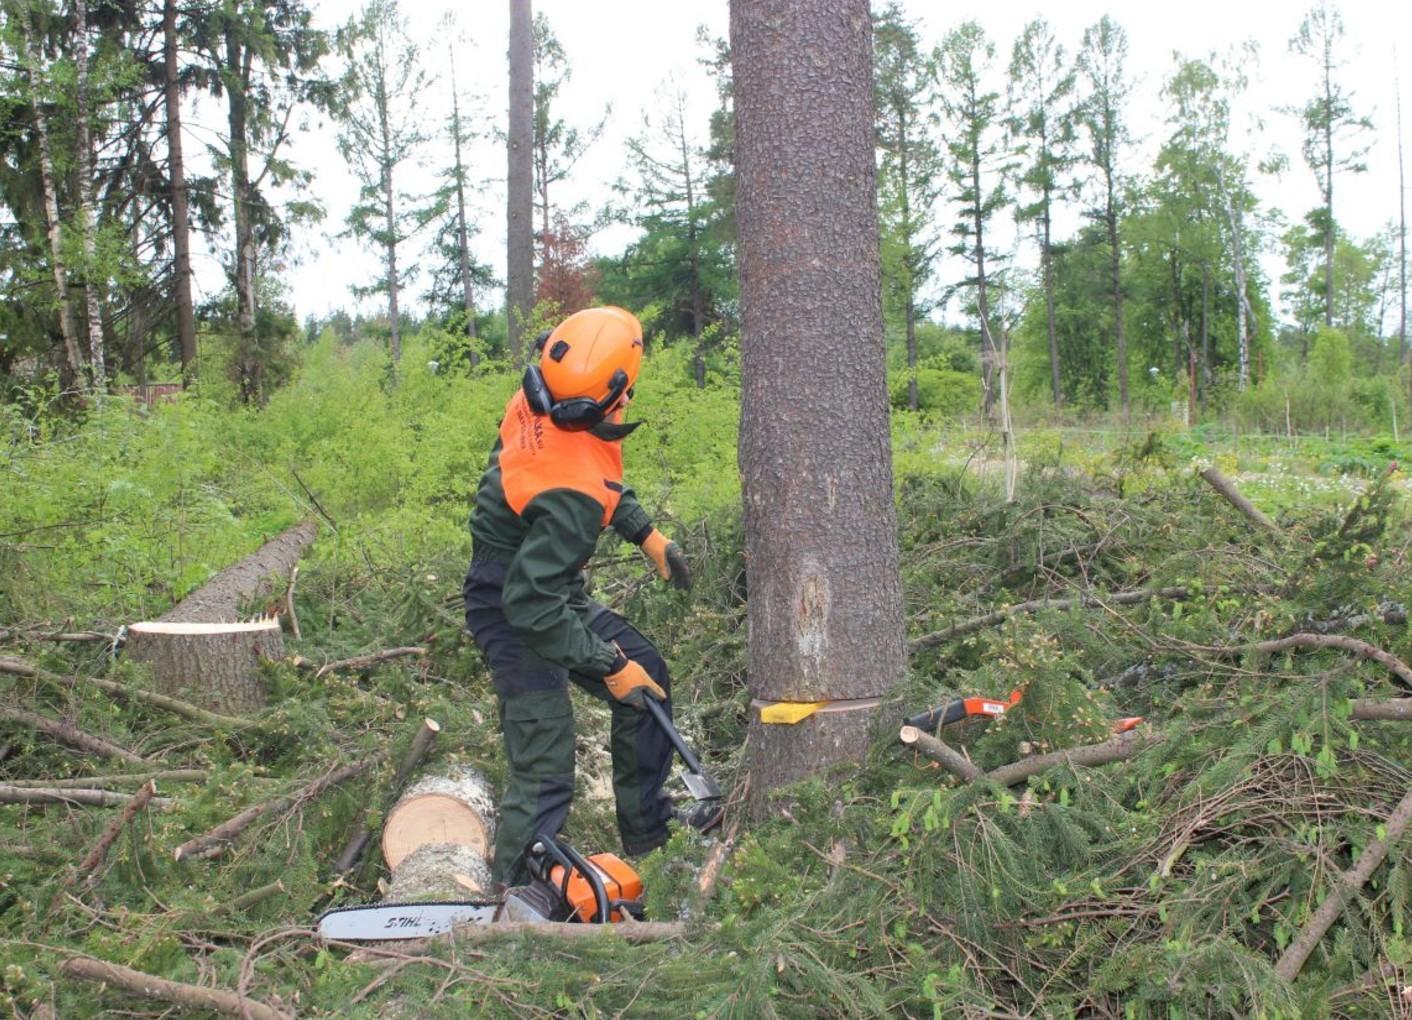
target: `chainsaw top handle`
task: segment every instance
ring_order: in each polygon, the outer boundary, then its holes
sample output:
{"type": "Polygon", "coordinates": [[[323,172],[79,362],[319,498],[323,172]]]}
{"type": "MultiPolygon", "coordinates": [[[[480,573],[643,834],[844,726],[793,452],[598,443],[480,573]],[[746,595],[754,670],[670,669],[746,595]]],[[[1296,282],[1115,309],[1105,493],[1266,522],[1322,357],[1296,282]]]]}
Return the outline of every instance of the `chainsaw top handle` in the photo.
{"type": "MultiPolygon", "coordinates": [[[[611,919],[611,907],[605,886],[596,869],[575,849],[566,843],[561,843],[547,834],[539,834],[531,845],[533,849],[537,849],[564,868],[564,875],[561,883],[560,894],[566,903],[569,899],[568,885],[573,873],[577,872],[583,876],[592,890],[595,903],[594,922],[607,924],[611,919]]],[[[543,877],[547,880],[550,869],[545,868],[543,877]]]]}

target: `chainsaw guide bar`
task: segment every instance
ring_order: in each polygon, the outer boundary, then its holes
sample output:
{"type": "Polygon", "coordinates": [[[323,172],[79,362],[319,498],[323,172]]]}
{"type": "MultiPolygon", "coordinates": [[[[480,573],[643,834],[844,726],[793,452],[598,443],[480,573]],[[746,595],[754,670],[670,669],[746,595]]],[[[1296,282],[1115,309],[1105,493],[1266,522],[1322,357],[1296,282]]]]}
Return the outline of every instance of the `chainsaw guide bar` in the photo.
{"type": "Polygon", "coordinates": [[[501,905],[498,901],[473,901],[469,902],[428,902],[341,907],[328,910],[318,920],[318,932],[323,938],[332,940],[375,941],[417,939],[445,933],[457,925],[471,922],[488,923],[493,921],[501,905]]]}

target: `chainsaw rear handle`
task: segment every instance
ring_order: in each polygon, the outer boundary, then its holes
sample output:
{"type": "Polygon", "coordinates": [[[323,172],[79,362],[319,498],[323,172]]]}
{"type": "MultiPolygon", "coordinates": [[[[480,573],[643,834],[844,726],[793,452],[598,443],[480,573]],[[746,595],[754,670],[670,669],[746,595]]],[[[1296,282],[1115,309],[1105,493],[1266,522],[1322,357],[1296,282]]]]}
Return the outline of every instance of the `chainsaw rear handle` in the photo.
{"type": "Polygon", "coordinates": [[[702,774],[704,770],[699,760],[687,744],[675,726],[660,702],[647,695],[644,699],[648,710],[655,718],[691,772],[702,774]]]}

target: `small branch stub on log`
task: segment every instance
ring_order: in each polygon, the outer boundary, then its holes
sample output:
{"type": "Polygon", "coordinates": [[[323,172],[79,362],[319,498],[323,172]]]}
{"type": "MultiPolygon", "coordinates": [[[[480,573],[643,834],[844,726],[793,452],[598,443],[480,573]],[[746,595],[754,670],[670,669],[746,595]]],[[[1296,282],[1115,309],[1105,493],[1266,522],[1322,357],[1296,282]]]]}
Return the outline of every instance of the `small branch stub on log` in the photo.
{"type": "Polygon", "coordinates": [[[483,858],[488,858],[494,843],[495,815],[493,792],[485,777],[472,768],[461,766],[446,774],[425,777],[410,787],[388,813],[383,829],[381,847],[388,866],[395,873],[406,856],[423,844],[456,844],[469,847],[483,858]]]}
{"type": "Polygon", "coordinates": [[[245,623],[190,623],[157,621],[134,623],[128,629],[126,654],[134,660],[151,664],[154,684],[162,694],[184,698],[205,709],[241,715],[259,712],[267,702],[266,684],[259,668],[260,659],[278,660],[285,654],[279,621],[271,618],[245,623]]]}

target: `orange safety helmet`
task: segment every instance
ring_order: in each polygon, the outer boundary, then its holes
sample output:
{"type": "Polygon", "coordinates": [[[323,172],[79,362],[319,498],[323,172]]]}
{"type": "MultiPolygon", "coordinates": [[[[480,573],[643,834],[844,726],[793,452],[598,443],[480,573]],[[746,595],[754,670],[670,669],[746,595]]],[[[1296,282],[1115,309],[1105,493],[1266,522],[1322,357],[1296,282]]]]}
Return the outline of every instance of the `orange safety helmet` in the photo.
{"type": "Polygon", "coordinates": [[[604,306],[581,310],[565,319],[558,327],[537,342],[538,364],[533,363],[524,371],[523,388],[532,411],[549,415],[555,425],[567,431],[586,431],[603,421],[635,386],[643,351],[642,327],[636,316],[617,306],[604,306]]]}

